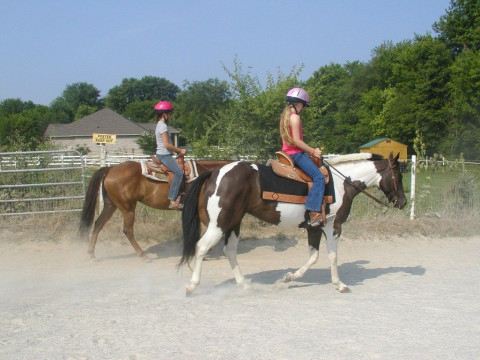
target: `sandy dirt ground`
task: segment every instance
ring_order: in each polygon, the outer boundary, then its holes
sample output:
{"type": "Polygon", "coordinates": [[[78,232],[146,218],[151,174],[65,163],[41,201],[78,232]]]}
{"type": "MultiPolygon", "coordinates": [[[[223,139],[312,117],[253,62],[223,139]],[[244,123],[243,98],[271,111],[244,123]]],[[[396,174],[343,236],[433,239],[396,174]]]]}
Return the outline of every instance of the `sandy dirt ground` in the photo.
{"type": "Polygon", "coordinates": [[[48,239],[37,239],[31,235],[0,230],[0,359],[328,359],[480,359],[480,236],[433,238],[414,236],[374,239],[342,238],[339,251],[339,270],[341,278],[353,291],[346,294],[338,293],[330,283],[329,263],[323,242],[319,261],[301,280],[285,284],[280,281],[285,274],[303,265],[309,256],[305,232],[292,237],[243,240],[239,246],[239,263],[250,284],[248,290],[236,286],[227,261],[219,248],[214,248],[204,264],[202,282],[193,297],[185,297],[185,287],[192,272],[187,266],[178,272],[180,245],[173,242],[145,245],[152,262],[144,263],[134,254],[131,246],[124,239],[99,241],[96,252],[99,261],[91,262],[86,253],[86,244],[63,239],[55,242],[48,239]]]}

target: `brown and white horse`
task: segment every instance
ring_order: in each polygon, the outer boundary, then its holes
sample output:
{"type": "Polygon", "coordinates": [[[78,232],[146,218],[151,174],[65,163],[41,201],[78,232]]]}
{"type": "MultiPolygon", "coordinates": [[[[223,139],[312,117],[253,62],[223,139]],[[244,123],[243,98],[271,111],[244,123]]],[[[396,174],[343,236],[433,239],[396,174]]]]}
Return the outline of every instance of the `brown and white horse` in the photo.
{"type": "MultiPolygon", "coordinates": [[[[225,243],[223,250],[229,261],[237,284],[242,285],[246,282],[236,259],[241,221],[246,213],[272,224],[283,226],[298,226],[305,222],[305,209],[303,204],[285,203],[262,199],[259,178],[259,165],[246,162],[235,162],[199,176],[191,185],[186,195],[182,214],[184,243],[182,256],[179,266],[188,263],[195,257],[195,264],[190,282],[186,289],[187,296],[199,285],[203,260],[208,251],[224,237],[225,243]],[[208,227],[200,239],[200,221],[208,227]]],[[[294,273],[288,273],[284,278],[285,282],[300,278],[317,261],[320,241],[323,232],[326,237],[328,255],[331,265],[331,277],[333,285],[341,292],[349,291],[348,287],[340,281],[337,268],[337,248],[342,224],[347,220],[354,197],[368,187],[373,186],[380,188],[395,208],[402,209],[406,204],[406,198],[403,190],[402,175],[399,168],[398,154],[394,159],[392,153],[388,159],[368,153],[361,153],[341,156],[329,160],[334,182],[336,202],[330,205],[325,227],[307,227],[310,256],[306,264],[294,273]]]]}
{"type": "MultiPolygon", "coordinates": [[[[142,173],[142,168],[140,162],[128,161],[111,167],[102,167],[92,175],[86,194],[80,219],[79,234],[81,238],[86,237],[94,221],[96,206],[98,200],[99,190],[102,191],[104,206],[95,223],[88,247],[88,254],[93,258],[98,235],[117,209],[121,211],[123,218],[123,232],[139,256],[148,261],[148,258],[137,242],[134,235],[134,227],[135,213],[137,202],[141,202],[150,207],[162,210],[169,210],[169,202],[168,198],[169,186],[168,182],[161,182],[145,177],[142,173]]],[[[200,174],[215,169],[232,162],[231,160],[203,160],[195,162],[197,171],[200,174]]]]}

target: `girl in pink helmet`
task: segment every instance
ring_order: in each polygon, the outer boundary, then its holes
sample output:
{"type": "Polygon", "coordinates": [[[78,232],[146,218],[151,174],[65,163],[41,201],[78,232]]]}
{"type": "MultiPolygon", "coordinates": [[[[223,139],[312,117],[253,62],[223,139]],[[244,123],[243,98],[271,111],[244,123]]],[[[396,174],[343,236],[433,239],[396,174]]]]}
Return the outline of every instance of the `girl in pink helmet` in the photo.
{"type": "Polygon", "coordinates": [[[286,96],[287,104],[282,113],[280,121],[280,132],[282,139],[282,150],[292,158],[296,165],[312,178],[313,184],[306,201],[305,207],[309,214],[308,226],[323,226],[325,223],[325,214],[321,212],[325,186],[325,178],[311,158],[312,157],[321,157],[322,153],[322,149],[317,147],[311,147],[303,141],[303,131],[301,117],[300,115],[305,107],[310,106],[308,93],[303,88],[294,88],[289,90],[286,96]]]}
{"type": "Polygon", "coordinates": [[[157,158],[167,167],[173,172],[174,176],[170,186],[168,198],[170,201],[169,209],[181,209],[182,205],[177,201],[183,177],[183,171],[176,161],[173,157],[173,153],[177,153],[179,155],[186,155],[186,149],[182,149],[175,146],[172,142],[167,123],[171,117],[174,110],[172,104],[167,101],[159,101],[154,108],[155,118],[157,122],[155,133],[157,146],[156,153],[157,158]]]}

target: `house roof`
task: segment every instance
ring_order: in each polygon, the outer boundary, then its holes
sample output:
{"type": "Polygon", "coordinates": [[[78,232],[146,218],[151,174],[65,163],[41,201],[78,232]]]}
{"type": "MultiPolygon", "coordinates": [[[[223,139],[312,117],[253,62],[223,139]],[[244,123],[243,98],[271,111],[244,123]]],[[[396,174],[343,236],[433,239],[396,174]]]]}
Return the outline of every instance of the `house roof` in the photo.
{"type": "Polygon", "coordinates": [[[367,143],[360,146],[359,148],[368,148],[373,146],[386,140],[388,140],[388,138],[382,138],[374,140],[373,140],[367,143]]]}
{"type": "MultiPolygon", "coordinates": [[[[110,134],[114,134],[118,136],[138,136],[150,131],[155,132],[156,123],[137,123],[130,120],[110,109],[105,108],[68,124],[49,124],[44,135],[52,138],[59,137],[67,137],[92,136],[93,133],[110,134]]],[[[179,133],[179,131],[169,126],[170,133],[179,133]]]]}

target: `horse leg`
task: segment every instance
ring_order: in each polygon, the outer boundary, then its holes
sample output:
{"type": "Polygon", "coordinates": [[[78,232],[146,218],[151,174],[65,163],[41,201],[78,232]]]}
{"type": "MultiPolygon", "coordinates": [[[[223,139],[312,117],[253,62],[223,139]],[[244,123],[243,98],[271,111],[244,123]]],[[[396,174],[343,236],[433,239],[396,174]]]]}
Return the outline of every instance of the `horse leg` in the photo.
{"type": "Polygon", "coordinates": [[[94,254],[95,248],[99,233],[103,228],[106,223],[112,216],[116,209],[116,207],[109,199],[105,199],[103,208],[98,218],[95,222],[93,231],[89,242],[88,249],[88,253],[92,259],[96,259],[94,254]]]}
{"type": "Polygon", "coordinates": [[[237,259],[237,249],[239,240],[238,233],[239,228],[231,231],[223,250],[228,259],[234,275],[237,284],[243,286],[245,283],[245,279],[238,264],[237,259]]]}
{"type": "Polygon", "coordinates": [[[337,254],[339,239],[341,230],[334,232],[334,220],[329,224],[327,221],[327,227],[326,225],[325,230],[327,249],[328,257],[330,261],[331,272],[331,276],[332,284],[342,293],[346,293],[350,291],[347,285],[340,281],[337,265],[337,254]]]}
{"type": "Polygon", "coordinates": [[[322,233],[322,229],[320,227],[308,228],[308,240],[310,251],[310,257],[306,264],[300,268],[294,273],[289,272],[283,277],[283,282],[287,282],[295,280],[299,278],[303,277],[306,272],[311,266],[317,262],[319,255],[319,246],[322,233]]]}
{"type": "Polygon", "coordinates": [[[191,279],[189,284],[186,289],[186,296],[191,295],[198,285],[199,285],[200,281],[202,266],[203,259],[210,249],[218,243],[222,237],[222,230],[215,225],[209,225],[205,233],[201,238],[196,245],[195,256],[195,263],[191,279]]]}
{"type": "Polygon", "coordinates": [[[138,256],[142,257],[145,260],[149,260],[148,256],[146,255],[137,242],[134,236],[134,232],[133,227],[134,229],[135,211],[135,207],[132,209],[122,211],[123,217],[124,218],[123,225],[123,232],[130,242],[138,256]]]}

